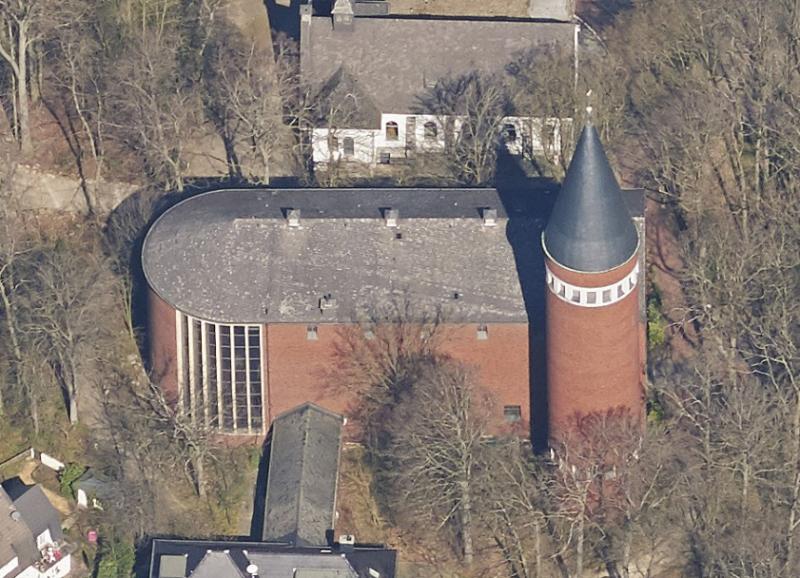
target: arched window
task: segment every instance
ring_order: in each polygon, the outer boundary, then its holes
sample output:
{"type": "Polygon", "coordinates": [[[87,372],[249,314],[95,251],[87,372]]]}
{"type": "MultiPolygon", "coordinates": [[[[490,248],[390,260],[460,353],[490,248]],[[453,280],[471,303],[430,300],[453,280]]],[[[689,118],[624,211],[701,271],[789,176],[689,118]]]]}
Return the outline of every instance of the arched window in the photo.
{"type": "Polygon", "coordinates": [[[503,137],[506,143],[512,143],[516,142],[517,138],[517,130],[515,125],[510,123],[506,123],[503,128],[503,137]]]}
{"type": "Polygon", "coordinates": [[[354,156],[354,139],[351,137],[345,137],[343,140],[343,152],[345,156],[354,156]]]}
{"type": "Polygon", "coordinates": [[[393,121],[386,122],[385,133],[385,137],[387,141],[397,141],[399,138],[399,127],[397,123],[393,121]]]}
{"type": "Polygon", "coordinates": [[[429,121],[424,124],[424,138],[426,142],[436,142],[438,135],[438,128],[435,122],[429,121]]]}

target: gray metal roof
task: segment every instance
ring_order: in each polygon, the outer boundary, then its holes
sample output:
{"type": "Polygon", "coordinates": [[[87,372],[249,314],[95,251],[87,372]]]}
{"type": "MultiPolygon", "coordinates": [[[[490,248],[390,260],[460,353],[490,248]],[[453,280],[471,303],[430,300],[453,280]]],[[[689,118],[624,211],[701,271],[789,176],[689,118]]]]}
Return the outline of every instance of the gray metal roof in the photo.
{"type": "Polygon", "coordinates": [[[265,504],[264,525],[262,535],[264,541],[285,542],[297,546],[324,546],[328,544],[327,531],[333,530],[341,439],[342,417],[310,403],[306,403],[279,416],[273,421],[265,504]]]}
{"type": "Polygon", "coordinates": [[[520,277],[536,273],[521,271],[515,252],[516,239],[538,240],[544,220],[538,191],[532,188],[520,195],[519,207],[512,206],[513,227],[509,228],[504,201],[495,189],[341,189],[221,190],[192,197],[167,210],[150,229],[143,247],[143,269],[149,285],[161,298],[185,313],[210,321],[233,323],[294,322],[307,323],[351,322],[359,319],[368,308],[405,295],[423,310],[441,309],[452,322],[483,323],[528,322],[520,277]],[[481,208],[496,208],[498,215],[495,227],[483,227],[481,208]],[[300,208],[300,227],[290,227],[284,215],[288,208],[300,208]],[[399,210],[398,227],[387,227],[383,217],[386,208],[399,210]],[[330,293],[337,306],[321,311],[319,299],[330,293]]]}
{"type": "Polygon", "coordinates": [[[582,132],[566,175],[543,236],[543,243],[548,254],[557,262],[567,268],[584,272],[598,272],[612,269],[628,261],[636,251],[639,241],[637,232],[619,186],[609,163],[596,129],[591,125],[587,125],[582,132]]]}
{"type": "Polygon", "coordinates": [[[535,46],[554,46],[573,51],[575,25],[565,22],[476,18],[394,16],[378,17],[356,17],[353,26],[347,30],[334,30],[330,16],[313,16],[308,28],[301,27],[301,68],[304,79],[313,83],[323,83],[344,64],[356,75],[361,85],[383,113],[417,113],[422,107],[419,98],[440,79],[450,76],[457,76],[474,71],[501,72],[514,56],[535,46]]]}

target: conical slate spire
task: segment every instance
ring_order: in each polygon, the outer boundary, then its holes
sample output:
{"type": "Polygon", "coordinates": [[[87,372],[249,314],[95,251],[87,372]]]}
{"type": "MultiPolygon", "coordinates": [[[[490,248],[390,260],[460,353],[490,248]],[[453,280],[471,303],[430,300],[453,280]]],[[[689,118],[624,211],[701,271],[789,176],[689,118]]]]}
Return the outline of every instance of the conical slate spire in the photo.
{"type": "Polygon", "coordinates": [[[543,235],[543,244],[550,257],[563,267],[582,272],[599,272],[609,270],[621,265],[632,257],[638,245],[638,234],[622,197],[622,193],[610,166],[596,129],[590,123],[583,130],[578,142],[559,195],[543,235]]]}

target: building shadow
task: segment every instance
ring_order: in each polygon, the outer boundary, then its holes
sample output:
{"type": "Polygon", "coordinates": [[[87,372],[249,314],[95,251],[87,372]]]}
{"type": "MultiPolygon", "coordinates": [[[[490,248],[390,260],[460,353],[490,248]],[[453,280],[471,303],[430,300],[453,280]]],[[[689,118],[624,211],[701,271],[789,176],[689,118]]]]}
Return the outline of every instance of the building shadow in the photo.
{"type": "Polygon", "coordinates": [[[264,529],[267,481],[269,472],[269,462],[271,447],[271,440],[272,430],[271,427],[267,438],[264,443],[261,457],[259,463],[254,491],[253,506],[253,511],[250,528],[250,539],[254,541],[261,541],[264,529]]]}
{"type": "Polygon", "coordinates": [[[498,153],[497,175],[495,185],[508,218],[506,235],[513,252],[529,323],[529,349],[530,409],[531,413],[530,432],[532,447],[537,453],[546,449],[548,441],[548,412],[545,315],[545,286],[544,255],[541,243],[541,234],[548,219],[560,185],[551,179],[529,177],[517,159],[501,149],[498,153]]]}

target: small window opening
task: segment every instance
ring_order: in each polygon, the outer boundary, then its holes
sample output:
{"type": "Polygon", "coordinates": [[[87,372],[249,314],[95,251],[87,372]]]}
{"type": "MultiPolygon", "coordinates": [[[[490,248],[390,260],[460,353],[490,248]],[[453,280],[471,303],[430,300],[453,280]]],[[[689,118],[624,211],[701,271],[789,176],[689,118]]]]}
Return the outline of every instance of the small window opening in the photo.
{"type": "Polygon", "coordinates": [[[517,422],[521,420],[521,406],[517,405],[509,405],[504,407],[503,413],[505,421],[511,423],[517,422]]]}
{"type": "Polygon", "coordinates": [[[308,326],[307,327],[307,340],[314,341],[318,340],[318,327],[315,325],[310,325],[308,326]]]}
{"type": "Polygon", "coordinates": [[[397,123],[393,121],[386,122],[385,135],[386,141],[397,141],[399,138],[399,127],[397,123]]]}
{"type": "Polygon", "coordinates": [[[572,292],[571,301],[575,303],[579,303],[580,301],[580,294],[581,294],[579,289],[573,289],[572,292]]]}
{"type": "Polygon", "coordinates": [[[343,152],[345,156],[354,156],[354,139],[351,137],[345,137],[343,140],[343,152]]]}
{"type": "Polygon", "coordinates": [[[620,298],[624,297],[625,293],[624,292],[624,287],[622,283],[620,283],[617,287],[617,293],[619,298],[620,298]]]}
{"type": "Polygon", "coordinates": [[[429,121],[424,124],[424,138],[426,142],[436,142],[438,137],[438,128],[435,122],[429,121]]]}
{"type": "Polygon", "coordinates": [[[603,303],[609,303],[611,300],[611,291],[609,288],[608,290],[604,290],[602,294],[602,299],[603,303]]]}
{"type": "Polygon", "coordinates": [[[589,291],[588,293],[587,291],[587,303],[590,304],[596,304],[597,302],[597,292],[593,291],[589,291]]]}
{"type": "Polygon", "coordinates": [[[381,164],[386,164],[386,165],[390,164],[391,156],[390,158],[390,153],[386,152],[382,152],[380,153],[379,162],[381,164]]]}
{"type": "Polygon", "coordinates": [[[487,325],[483,324],[482,324],[478,326],[477,331],[477,339],[480,340],[487,340],[488,338],[488,329],[487,325]]]}
{"type": "Polygon", "coordinates": [[[506,143],[515,143],[517,139],[517,130],[515,125],[510,123],[506,123],[503,128],[503,137],[506,143]]]}

